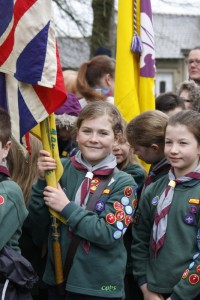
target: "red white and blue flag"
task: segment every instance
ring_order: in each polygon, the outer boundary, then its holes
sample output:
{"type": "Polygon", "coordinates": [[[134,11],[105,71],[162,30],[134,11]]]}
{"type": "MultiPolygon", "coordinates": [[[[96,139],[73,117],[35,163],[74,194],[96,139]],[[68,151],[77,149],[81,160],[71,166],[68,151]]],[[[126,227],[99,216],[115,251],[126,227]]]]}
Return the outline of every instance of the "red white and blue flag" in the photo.
{"type": "Polygon", "coordinates": [[[19,141],[23,135],[43,120],[50,114],[63,104],[67,97],[66,93],[55,35],[55,29],[52,8],[52,0],[0,0],[0,106],[7,110],[11,115],[13,137],[19,141]]]}

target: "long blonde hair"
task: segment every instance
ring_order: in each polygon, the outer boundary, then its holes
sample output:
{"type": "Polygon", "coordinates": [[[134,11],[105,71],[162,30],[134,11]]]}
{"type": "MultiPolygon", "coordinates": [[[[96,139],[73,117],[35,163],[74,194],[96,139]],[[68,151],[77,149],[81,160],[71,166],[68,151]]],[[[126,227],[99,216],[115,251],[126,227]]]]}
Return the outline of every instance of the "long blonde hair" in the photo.
{"type": "Polygon", "coordinates": [[[24,152],[21,145],[20,145],[13,139],[11,139],[12,141],[11,147],[7,158],[8,166],[11,176],[12,180],[16,182],[21,188],[24,196],[25,202],[26,206],[27,205],[30,197],[32,186],[32,184],[36,182],[37,176],[37,161],[39,153],[39,150],[42,149],[42,144],[39,139],[34,136],[30,133],[30,140],[31,154],[27,153],[24,152]]]}

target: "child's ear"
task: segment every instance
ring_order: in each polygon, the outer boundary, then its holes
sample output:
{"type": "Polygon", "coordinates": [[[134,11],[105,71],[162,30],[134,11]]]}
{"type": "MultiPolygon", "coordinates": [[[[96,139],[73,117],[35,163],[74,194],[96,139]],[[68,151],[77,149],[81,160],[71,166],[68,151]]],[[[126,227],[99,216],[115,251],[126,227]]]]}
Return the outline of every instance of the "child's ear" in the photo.
{"type": "Polygon", "coordinates": [[[156,153],[159,152],[160,149],[158,145],[157,144],[153,144],[150,146],[152,150],[156,152],[156,153]]]}
{"type": "Polygon", "coordinates": [[[11,141],[8,141],[4,147],[3,148],[3,158],[6,158],[10,149],[11,145],[11,141]]]}

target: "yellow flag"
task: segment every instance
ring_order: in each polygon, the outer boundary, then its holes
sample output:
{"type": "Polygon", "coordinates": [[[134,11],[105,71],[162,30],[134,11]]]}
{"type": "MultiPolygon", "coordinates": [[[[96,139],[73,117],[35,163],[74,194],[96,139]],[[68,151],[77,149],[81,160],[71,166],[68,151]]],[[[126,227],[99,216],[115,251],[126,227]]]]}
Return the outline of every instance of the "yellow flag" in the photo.
{"type": "MultiPolygon", "coordinates": [[[[46,172],[46,180],[48,185],[57,188],[57,184],[63,173],[63,168],[59,155],[57,139],[57,135],[55,122],[55,118],[54,113],[50,115],[48,115],[50,116],[40,123],[40,127],[41,128],[37,127],[32,131],[32,133],[37,135],[37,136],[41,135],[41,140],[43,144],[43,148],[48,151],[55,160],[56,160],[57,166],[56,170],[51,170],[46,172]]],[[[64,218],[58,213],[51,209],[49,209],[51,214],[62,222],[66,224],[66,219],[64,218]]]]}
{"type": "Polygon", "coordinates": [[[154,35],[153,30],[151,5],[150,0],[118,0],[118,16],[117,39],[116,67],[115,80],[115,93],[114,91],[115,104],[119,109],[124,119],[128,122],[135,117],[146,110],[155,109],[154,81],[155,73],[154,35]]]}

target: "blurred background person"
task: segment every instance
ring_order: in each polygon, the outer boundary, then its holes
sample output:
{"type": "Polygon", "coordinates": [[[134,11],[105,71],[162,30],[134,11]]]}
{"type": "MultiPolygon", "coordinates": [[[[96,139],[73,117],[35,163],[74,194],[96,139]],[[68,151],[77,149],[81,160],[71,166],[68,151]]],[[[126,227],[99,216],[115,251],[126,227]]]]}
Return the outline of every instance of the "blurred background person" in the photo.
{"type": "Polygon", "coordinates": [[[176,94],[172,92],[165,92],[167,93],[163,93],[156,97],[156,110],[162,111],[163,112],[169,116],[170,116],[180,111],[185,109],[185,105],[184,101],[181,97],[176,94]]]}
{"type": "Polygon", "coordinates": [[[188,109],[194,110],[200,112],[200,86],[199,86],[192,80],[188,81],[185,81],[179,84],[179,85],[177,88],[177,93],[183,100],[185,104],[185,108],[188,109]]]}
{"type": "Polygon", "coordinates": [[[80,67],[78,72],[77,81],[77,86],[78,92],[84,97],[79,100],[80,104],[82,108],[90,101],[103,100],[107,101],[113,104],[114,100],[113,94],[114,96],[115,72],[115,59],[112,58],[106,55],[96,55],[89,61],[84,62],[80,67]]]}

